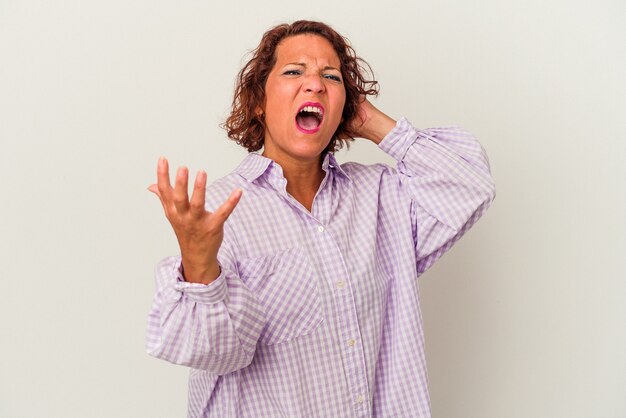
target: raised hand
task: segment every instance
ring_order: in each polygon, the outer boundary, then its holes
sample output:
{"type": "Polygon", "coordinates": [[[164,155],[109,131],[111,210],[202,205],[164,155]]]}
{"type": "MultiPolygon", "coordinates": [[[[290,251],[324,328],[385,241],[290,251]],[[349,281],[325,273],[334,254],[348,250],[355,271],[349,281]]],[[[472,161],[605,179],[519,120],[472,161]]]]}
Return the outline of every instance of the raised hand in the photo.
{"type": "Polygon", "coordinates": [[[378,144],[392,130],[397,122],[378,109],[368,100],[363,96],[358,108],[357,113],[350,124],[350,131],[353,136],[368,139],[378,144]]]}
{"type": "Polygon", "coordinates": [[[210,212],[205,209],[205,192],[207,177],[205,171],[199,171],[196,177],[191,198],[188,197],[188,171],[186,167],[182,167],[177,170],[174,188],[170,183],[168,161],[163,157],[159,159],[157,170],[157,184],[152,184],[148,189],[159,197],[166,215],[176,234],[181,252],[184,275],[186,281],[208,284],[217,278],[220,273],[217,255],[223,239],[223,225],[238,203],[242,194],[242,189],[234,190],[226,201],[214,212],[210,212]]]}

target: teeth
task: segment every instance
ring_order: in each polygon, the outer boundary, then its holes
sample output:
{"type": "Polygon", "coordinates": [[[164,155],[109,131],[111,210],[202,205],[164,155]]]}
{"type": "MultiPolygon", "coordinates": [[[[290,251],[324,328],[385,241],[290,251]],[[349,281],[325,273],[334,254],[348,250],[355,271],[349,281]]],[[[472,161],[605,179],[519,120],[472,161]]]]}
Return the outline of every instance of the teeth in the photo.
{"type": "Polygon", "coordinates": [[[318,107],[314,106],[306,106],[302,108],[300,112],[305,112],[322,114],[322,109],[318,107]]]}

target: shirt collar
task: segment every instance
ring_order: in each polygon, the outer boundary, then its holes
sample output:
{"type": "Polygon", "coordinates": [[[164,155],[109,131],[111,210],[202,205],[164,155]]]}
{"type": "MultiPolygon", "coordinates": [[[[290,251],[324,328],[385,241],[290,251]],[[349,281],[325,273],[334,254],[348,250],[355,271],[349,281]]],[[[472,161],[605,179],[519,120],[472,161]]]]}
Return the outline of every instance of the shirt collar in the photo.
{"type": "Polygon", "coordinates": [[[235,172],[245,178],[248,182],[252,182],[262,175],[268,168],[273,161],[259,154],[253,153],[249,153],[246,157],[235,170],[235,172]]]}
{"type": "Polygon", "coordinates": [[[326,154],[322,163],[322,169],[328,173],[329,169],[334,170],[337,175],[344,176],[346,179],[351,180],[350,176],[349,176],[337,161],[333,153],[326,153],[326,154]]]}
{"type": "MultiPolygon", "coordinates": [[[[235,172],[245,178],[250,184],[260,177],[271,168],[280,168],[273,160],[256,153],[249,153],[247,156],[235,170],[235,172]]],[[[349,180],[351,180],[349,175],[344,170],[335,158],[334,154],[330,153],[326,153],[322,165],[322,169],[327,172],[335,172],[335,174],[343,176],[349,180]]],[[[282,177],[282,170],[280,170],[281,175],[282,177]]]]}

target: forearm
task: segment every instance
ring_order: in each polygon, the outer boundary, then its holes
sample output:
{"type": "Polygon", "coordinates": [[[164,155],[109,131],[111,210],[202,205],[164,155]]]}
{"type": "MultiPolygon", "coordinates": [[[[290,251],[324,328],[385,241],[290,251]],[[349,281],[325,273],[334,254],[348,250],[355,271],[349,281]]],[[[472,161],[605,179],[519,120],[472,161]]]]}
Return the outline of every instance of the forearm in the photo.
{"type": "Polygon", "coordinates": [[[484,150],[472,134],[456,126],[419,130],[415,129],[406,119],[402,119],[392,131],[378,146],[398,161],[398,172],[402,187],[412,200],[439,221],[456,230],[460,230],[476,210],[491,202],[495,196],[495,187],[490,171],[487,157],[484,150]]]}
{"type": "Polygon", "coordinates": [[[264,313],[256,298],[238,278],[225,271],[210,285],[183,282],[177,275],[179,258],[169,258],[160,263],[157,269],[157,290],[154,301],[148,320],[146,345],[149,354],[156,357],[173,363],[206,370],[216,374],[228,373],[245,367],[251,362],[258,338],[265,323],[264,313]]]}
{"type": "Polygon", "coordinates": [[[419,131],[410,125],[405,119],[401,119],[397,125],[378,146],[398,161],[397,170],[390,170],[384,181],[385,192],[381,194],[381,203],[405,200],[413,229],[413,236],[418,274],[423,273],[428,268],[460,239],[488,208],[495,196],[495,187],[490,172],[487,156],[475,137],[458,127],[433,128],[419,131]]]}

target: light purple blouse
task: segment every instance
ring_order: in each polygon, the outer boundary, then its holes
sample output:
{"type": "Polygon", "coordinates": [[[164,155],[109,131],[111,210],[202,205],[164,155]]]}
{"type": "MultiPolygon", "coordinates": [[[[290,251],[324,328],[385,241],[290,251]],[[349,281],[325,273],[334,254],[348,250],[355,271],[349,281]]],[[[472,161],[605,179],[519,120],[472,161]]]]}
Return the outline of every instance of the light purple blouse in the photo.
{"type": "Polygon", "coordinates": [[[356,163],[337,164],[333,155],[327,154],[322,164],[326,174],[309,212],[286,192],[286,182],[281,167],[263,156],[251,153],[234,172],[208,187],[207,208],[214,211],[236,187],[244,189],[242,199],[225,225],[224,241],[218,257],[223,271],[217,280],[208,285],[185,283],[180,273],[180,257],[169,257],[156,267],[156,291],[147,326],[147,351],[152,356],[190,367],[188,417],[431,417],[417,279],[475,223],[494,199],[495,191],[485,151],[471,134],[455,125],[418,131],[403,118],[378,146],[398,161],[397,170],[382,164],[368,166],[356,163]]]}

